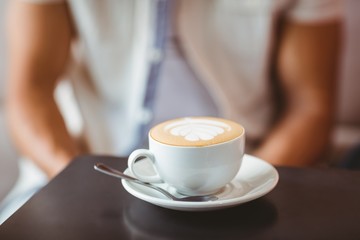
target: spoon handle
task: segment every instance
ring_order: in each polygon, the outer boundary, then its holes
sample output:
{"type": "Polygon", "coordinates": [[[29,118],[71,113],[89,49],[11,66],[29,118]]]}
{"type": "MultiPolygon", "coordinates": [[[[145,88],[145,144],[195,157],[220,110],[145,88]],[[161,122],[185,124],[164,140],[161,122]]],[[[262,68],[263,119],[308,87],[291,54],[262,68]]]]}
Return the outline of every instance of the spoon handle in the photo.
{"type": "Polygon", "coordinates": [[[166,191],[159,187],[158,187],[146,182],[143,182],[131,176],[125,174],[102,163],[97,163],[94,165],[94,169],[105,174],[118,178],[123,179],[134,182],[141,185],[151,188],[160,192],[164,195],[170,199],[175,200],[177,200],[178,199],[166,191]]]}

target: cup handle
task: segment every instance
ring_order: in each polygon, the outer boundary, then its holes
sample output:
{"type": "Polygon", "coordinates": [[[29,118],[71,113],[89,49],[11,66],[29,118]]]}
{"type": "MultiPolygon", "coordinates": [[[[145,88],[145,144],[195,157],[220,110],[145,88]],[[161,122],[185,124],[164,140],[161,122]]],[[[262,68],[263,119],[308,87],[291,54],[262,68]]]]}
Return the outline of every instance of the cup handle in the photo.
{"type": "Polygon", "coordinates": [[[128,159],[128,167],[131,173],[137,178],[142,181],[152,183],[159,183],[163,182],[163,181],[158,173],[155,174],[157,175],[149,176],[145,176],[138,173],[136,171],[134,167],[136,161],[141,157],[145,157],[151,160],[151,161],[154,166],[155,158],[153,154],[150,150],[144,149],[137,149],[131,153],[128,159]]]}

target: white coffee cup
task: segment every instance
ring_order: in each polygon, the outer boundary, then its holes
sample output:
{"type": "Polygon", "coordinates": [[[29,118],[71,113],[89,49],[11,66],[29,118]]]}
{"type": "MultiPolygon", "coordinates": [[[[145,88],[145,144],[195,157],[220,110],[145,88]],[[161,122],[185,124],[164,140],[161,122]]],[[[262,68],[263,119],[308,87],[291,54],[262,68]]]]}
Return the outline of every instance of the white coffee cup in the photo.
{"type": "Polygon", "coordinates": [[[149,133],[149,149],[140,149],[136,150],[129,156],[128,165],[130,172],[139,179],[146,182],[164,182],[175,188],[178,192],[187,195],[205,195],[214,193],[218,191],[233,179],[239,171],[244,153],[245,139],[245,131],[243,127],[236,123],[225,119],[206,117],[191,117],[189,118],[175,119],[160,124],[151,129],[149,133]],[[135,162],[140,158],[148,158],[153,164],[157,174],[153,176],[145,176],[136,171],[135,162]]]}

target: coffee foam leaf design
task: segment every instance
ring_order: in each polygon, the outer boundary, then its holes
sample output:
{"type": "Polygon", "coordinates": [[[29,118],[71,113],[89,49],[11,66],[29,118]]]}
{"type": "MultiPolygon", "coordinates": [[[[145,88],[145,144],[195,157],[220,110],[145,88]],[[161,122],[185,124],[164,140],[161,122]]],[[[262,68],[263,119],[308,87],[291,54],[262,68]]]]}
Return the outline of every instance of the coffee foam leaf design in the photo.
{"type": "Polygon", "coordinates": [[[184,137],[185,140],[193,142],[202,140],[205,141],[213,139],[217,136],[224,133],[226,131],[230,131],[232,127],[225,123],[213,120],[201,119],[197,119],[185,118],[187,119],[180,120],[176,122],[171,123],[165,126],[165,131],[169,131],[173,136],[179,136],[184,137]]]}

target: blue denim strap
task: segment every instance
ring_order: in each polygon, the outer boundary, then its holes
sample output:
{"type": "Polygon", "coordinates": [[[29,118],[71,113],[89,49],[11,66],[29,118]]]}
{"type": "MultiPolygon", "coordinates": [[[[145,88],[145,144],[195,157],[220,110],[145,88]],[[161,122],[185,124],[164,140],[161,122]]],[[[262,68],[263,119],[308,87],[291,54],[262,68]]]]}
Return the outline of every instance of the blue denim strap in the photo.
{"type": "MultiPolygon", "coordinates": [[[[162,63],[162,56],[164,56],[165,46],[166,42],[169,19],[170,4],[169,0],[153,0],[156,1],[156,8],[155,23],[154,32],[155,32],[153,41],[152,46],[153,54],[156,56],[153,56],[153,60],[150,64],[150,68],[148,77],[147,82],[146,91],[143,104],[143,108],[146,111],[153,111],[154,103],[159,76],[160,71],[162,63]]],[[[140,139],[143,139],[147,137],[147,133],[149,129],[151,121],[148,123],[146,123],[141,126],[139,134],[140,134],[140,139]]],[[[143,140],[139,143],[142,144],[143,140]]]]}

